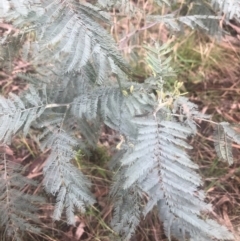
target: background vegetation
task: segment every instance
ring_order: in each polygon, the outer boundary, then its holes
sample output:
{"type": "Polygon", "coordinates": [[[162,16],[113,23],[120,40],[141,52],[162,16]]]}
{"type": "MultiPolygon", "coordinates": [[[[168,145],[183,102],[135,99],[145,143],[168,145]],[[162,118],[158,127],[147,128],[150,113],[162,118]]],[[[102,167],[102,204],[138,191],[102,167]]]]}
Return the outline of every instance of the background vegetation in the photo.
{"type": "MultiPolygon", "coordinates": [[[[146,15],[158,11],[152,0],[137,0],[132,2],[132,6],[140,8],[144,10],[137,15],[121,15],[117,8],[111,13],[115,23],[109,30],[113,35],[125,57],[129,60],[134,70],[134,76],[140,83],[149,75],[150,71],[143,61],[145,54],[144,44],[149,42],[153,44],[159,40],[172,46],[172,66],[176,72],[177,80],[183,82],[182,92],[187,92],[187,96],[201,108],[203,113],[212,114],[216,121],[227,121],[234,124],[240,122],[240,34],[240,26],[236,23],[230,23],[231,34],[219,40],[208,37],[202,32],[189,30],[183,35],[170,32],[162,25],[149,24],[144,20],[146,15]]],[[[77,165],[85,166],[84,172],[93,182],[93,192],[98,202],[94,207],[88,210],[85,216],[76,215],[77,227],[67,226],[62,220],[54,224],[50,218],[53,207],[48,203],[40,212],[41,224],[47,231],[39,236],[33,236],[27,234],[25,240],[60,240],[64,241],[83,240],[93,240],[106,241],[114,240],[114,232],[108,225],[112,212],[112,208],[109,204],[108,195],[111,175],[106,164],[119,141],[121,136],[104,126],[98,147],[91,156],[85,156],[79,151],[75,159],[77,165]],[[91,161],[91,168],[83,163],[91,161]]],[[[213,150],[212,129],[201,122],[201,131],[192,144],[195,150],[191,155],[200,167],[201,174],[205,179],[205,190],[208,195],[208,201],[213,204],[215,210],[212,214],[219,222],[240,235],[240,146],[234,145],[234,155],[237,161],[230,168],[225,164],[221,163],[213,150]]],[[[16,137],[13,143],[7,151],[8,156],[13,160],[25,165],[30,171],[29,178],[41,177],[43,164],[47,153],[41,153],[35,140],[30,137],[16,137]]],[[[6,69],[0,69],[0,80],[1,94],[6,95],[10,92],[18,93],[27,87],[25,82],[17,77],[19,72],[31,71],[29,64],[21,59],[15,59],[14,70],[10,72],[6,69]]],[[[163,233],[161,224],[156,214],[151,212],[141,224],[131,241],[160,241],[167,240],[163,233]]],[[[11,29],[11,25],[0,23],[0,31],[2,35],[11,29]]],[[[168,88],[173,88],[173,82],[169,77],[168,88]]],[[[30,190],[36,193],[41,192],[40,185],[34,190],[30,190]]],[[[180,1],[176,8],[180,7],[184,2],[180,1]]],[[[162,11],[166,11],[163,6],[162,11]]]]}

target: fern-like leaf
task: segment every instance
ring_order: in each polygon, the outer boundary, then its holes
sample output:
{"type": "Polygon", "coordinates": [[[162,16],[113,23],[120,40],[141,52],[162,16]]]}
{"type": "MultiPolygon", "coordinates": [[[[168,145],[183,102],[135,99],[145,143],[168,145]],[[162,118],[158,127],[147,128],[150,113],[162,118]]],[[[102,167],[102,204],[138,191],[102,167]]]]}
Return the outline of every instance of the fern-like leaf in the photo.
{"type": "Polygon", "coordinates": [[[211,3],[217,10],[219,10],[224,14],[228,21],[229,20],[234,19],[238,21],[239,21],[240,17],[240,8],[239,1],[237,0],[212,0],[211,3]]]}
{"type": "Polygon", "coordinates": [[[0,129],[0,141],[5,143],[9,143],[13,134],[17,133],[21,129],[23,129],[24,136],[28,133],[30,126],[44,111],[46,106],[46,96],[42,96],[42,92],[37,92],[34,87],[30,86],[28,91],[26,92],[24,97],[21,98],[16,95],[12,93],[9,94],[9,98],[7,99],[1,96],[0,97],[0,120],[1,124],[0,129]]]}
{"type": "Polygon", "coordinates": [[[80,170],[77,169],[70,161],[75,157],[75,153],[72,148],[78,144],[78,143],[75,139],[65,133],[60,129],[47,126],[47,130],[45,134],[40,137],[41,147],[43,149],[50,148],[51,152],[47,160],[43,170],[44,172],[44,177],[43,184],[47,192],[57,196],[56,200],[57,202],[54,210],[53,217],[54,220],[59,220],[65,207],[67,217],[67,221],[70,225],[75,223],[74,212],[74,207],[84,213],[86,205],[91,205],[95,202],[94,199],[90,193],[89,188],[91,184],[90,183],[80,170]]]}
{"type": "Polygon", "coordinates": [[[135,84],[133,85],[129,84],[123,87],[127,90],[123,90],[122,93],[117,86],[96,88],[96,89],[88,93],[75,98],[71,106],[71,113],[76,117],[81,119],[85,118],[89,121],[95,120],[97,116],[100,116],[103,122],[111,128],[121,132],[123,134],[129,136],[134,136],[135,131],[135,127],[129,122],[129,116],[140,115],[152,110],[155,103],[154,101],[154,97],[143,91],[141,92],[136,91],[141,88],[135,84]],[[131,93],[130,90],[131,86],[137,90],[131,93]]]}
{"type": "Polygon", "coordinates": [[[125,174],[125,178],[123,186],[126,191],[134,185],[135,185],[149,196],[149,200],[143,213],[146,215],[156,204],[159,210],[159,216],[164,224],[165,232],[169,239],[173,236],[180,240],[184,240],[191,237],[201,240],[217,240],[233,239],[232,234],[212,220],[203,218],[202,214],[210,211],[212,207],[204,202],[204,194],[198,189],[202,184],[200,176],[193,170],[199,167],[191,161],[184,150],[186,148],[191,148],[186,141],[187,137],[195,132],[187,125],[171,118],[171,121],[156,119],[149,117],[135,120],[137,124],[141,123],[139,127],[139,133],[136,144],[125,153],[121,159],[122,166],[126,168],[125,174]]]}
{"type": "Polygon", "coordinates": [[[115,200],[114,205],[114,215],[111,224],[111,225],[116,233],[117,232],[120,236],[122,241],[123,240],[130,240],[131,237],[134,233],[136,228],[139,224],[141,216],[141,207],[140,205],[141,199],[138,192],[137,193],[137,189],[133,187],[132,189],[128,190],[118,190],[118,192],[116,196],[115,196],[113,200],[115,200]]]}
{"type": "Polygon", "coordinates": [[[108,22],[108,18],[104,12],[88,3],[77,3],[74,1],[63,2],[61,3],[53,1],[52,2],[46,1],[45,2],[47,12],[40,19],[35,20],[44,26],[45,26],[42,32],[38,34],[42,35],[41,41],[43,49],[47,47],[52,49],[55,54],[44,52],[50,56],[48,57],[54,61],[61,61],[62,66],[66,66],[64,72],[78,71],[80,72],[83,66],[89,61],[93,61],[94,64],[99,66],[98,70],[99,72],[99,77],[97,81],[99,84],[106,80],[105,73],[110,71],[110,67],[106,68],[105,66],[110,66],[108,63],[110,58],[124,71],[128,71],[127,65],[118,52],[113,41],[105,30],[92,19],[96,18],[106,22],[108,22]],[[99,49],[98,53],[94,55],[93,53],[97,48],[99,49]]]}
{"type": "Polygon", "coordinates": [[[23,166],[17,163],[7,160],[6,154],[1,154],[0,167],[0,214],[0,226],[6,230],[2,232],[5,234],[4,240],[10,238],[15,238],[15,240],[21,240],[22,234],[25,230],[26,231],[34,233],[39,233],[40,229],[35,226],[39,221],[38,217],[36,213],[38,209],[37,205],[44,203],[44,199],[36,195],[31,195],[24,192],[25,185],[31,185],[35,186],[38,184],[36,182],[27,178],[23,176],[23,166]]]}
{"type": "Polygon", "coordinates": [[[215,126],[214,137],[214,144],[216,152],[219,158],[224,161],[227,161],[229,165],[232,165],[234,161],[232,151],[232,143],[233,141],[239,144],[240,144],[240,140],[239,135],[235,130],[231,128],[230,124],[225,122],[221,122],[223,123],[220,123],[215,126]]]}
{"type": "Polygon", "coordinates": [[[214,144],[216,152],[220,159],[229,163],[229,165],[233,164],[232,147],[232,142],[229,137],[228,137],[224,131],[224,130],[221,125],[217,125],[214,132],[214,144]]]}
{"type": "Polygon", "coordinates": [[[192,15],[176,17],[174,14],[173,14],[162,15],[164,16],[153,15],[148,17],[150,21],[155,22],[161,22],[167,25],[169,28],[174,30],[175,31],[181,31],[182,29],[182,24],[184,24],[188,26],[193,29],[197,28],[198,27],[207,31],[209,31],[210,30],[206,27],[208,26],[204,24],[204,20],[213,21],[214,21],[219,18],[213,15],[192,15]]]}

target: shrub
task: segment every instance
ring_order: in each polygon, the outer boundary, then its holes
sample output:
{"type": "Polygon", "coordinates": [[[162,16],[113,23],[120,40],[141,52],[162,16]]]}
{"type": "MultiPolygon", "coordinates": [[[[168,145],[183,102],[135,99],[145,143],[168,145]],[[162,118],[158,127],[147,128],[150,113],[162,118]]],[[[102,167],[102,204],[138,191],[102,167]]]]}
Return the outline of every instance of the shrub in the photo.
{"type": "MultiPolygon", "coordinates": [[[[38,140],[42,151],[51,150],[43,169],[43,185],[46,192],[57,197],[52,218],[58,221],[65,210],[68,224],[75,224],[74,210],[84,212],[87,206],[94,204],[95,200],[89,189],[91,184],[81,171],[73,165],[72,160],[76,154],[75,150],[76,146],[83,151],[96,146],[101,126],[106,125],[121,134],[122,140],[117,146],[118,151],[111,161],[111,165],[114,175],[114,183],[111,190],[111,196],[114,203],[114,211],[112,226],[122,240],[129,240],[140,220],[156,206],[164,226],[165,233],[170,241],[172,235],[179,240],[232,240],[233,236],[227,229],[205,215],[212,210],[210,205],[205,202],[205,195],[200,189],[202,185],[201,177],[197,173],[198,165],[192,162],[186,150],[192,148],[187,139],[197,134],[197,121],[209,121],[215,126],[215,147],[220,158],[232,165],[231,141],[240,143],[240,137],[228,123],[214,123],[205,115],[198,111],[198,107],[180,94],[182,84],[176,81],[172,91],[166,91],[164,84],[166,79],[173,74],[170,64],[169,46],[165,44],[145,47],[148,53],[145,63],[152,69],[152,75],[141,84],[134,81],[131,74],[131,68],[122,57],[109,33],[103,28],[104,24],[112,24],[109,15],[111,7],[117,6],[123,11],[132,10],[130,2],[100,1],[94,5],[87,2],[47,0],[1,0],[0,11],[3,21],[11,23],[14,27],[2,36],[1,47],[1,68],[11,70],[14,64],[13,60],[20,57],[31,64],[32,68],[28,74],[18,76],[29,83],[29,89],[19,96],[10,92],[8,98],[0,97],[0,135],[1,145],[5,147],[10,144],[13,137],[21,132],[26,136],[32,128],[41,130],[38,140]],[[76,130],[80,131],[82,138],[76,138],[74,134],[76,130]]],[[[8,160],[3,149],[1,161],[1,169],[0,224],[7,238],[12,237],[20,241],[22,231],[39,232],[35,225],[37,208],[34,204],[42,204],[43,198],[24,193],[24,186],[37,184],[24,176],[23,167],[8,160]]],[[[174,31],[182,31],[184,24],[193,28],[202,28],[212,34],[218,34],[220,30],[218,26],[219,16],[224,15],[224,24],[231,19],[239,21],[240,7],[238,1],[225,1],[215,0],[210,3],[199,1],[193,3],[185,15],[178,9],[169,14],[148,16],[149,21],[162,22],[174,31]],[[215,10],[218,16],[211,15],[215,10]]],[[[157,1],[157,4],[166,4],[171,11],[170,0],[157,1]]]]}

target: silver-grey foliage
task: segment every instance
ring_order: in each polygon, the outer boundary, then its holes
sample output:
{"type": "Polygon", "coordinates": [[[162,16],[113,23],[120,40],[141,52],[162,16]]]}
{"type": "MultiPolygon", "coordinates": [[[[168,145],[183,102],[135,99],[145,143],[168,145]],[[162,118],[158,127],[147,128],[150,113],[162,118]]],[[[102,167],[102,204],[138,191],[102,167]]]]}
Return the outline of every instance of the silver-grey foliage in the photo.
{"type": "Polygon", "coordinates": [[[30,232],[39,233],[40,229],[35,225],[40,222],[36,213],[38,210],[38,205],[44,203],[44,199],[36,195],[31,195],[23,192],[26,185],[30,185],[37,186],[38,183],[23,176],[24,172],[24,167],[18,163],[8,160],[6,154],[2,154],[0,162],[0,176],[1,180],[0,185],[0,209],[1,217],[0,215],[1,234],[0,236],[3,241],[10,236],[14,240],[21,240],[21,232],[27,231],[30,232]],[[34,224],[30,222],[36,222],[34,224]],[[4,226],[5,230],[2,229],[4,226]]]}
{"type": "MultiPolygon", "coordinates": [[[[87,206],[94,204],[95,200],[90,191],[91,183],[73,163],[76,147],[88,153],[88,147],[95,147],[103,124],[119,132],[122,141],[115,147],[118,151],[109,164],[115,174],[110,196],[113,201],[114,212],[111,224],[122,240],[130,240],[141,219],[156,207],[164,226],[165,233],[170,241],[172,236],[180,240],[234,240],[233,234],[206,215],[213,209],[205,202],[205,196],[201,188],[203,183],[198,172],[198,165],[193,162],[186,151],[192,148],[187,141],[197,133],[197,120],[208,121],[210,117],[199,112],[196,105],[180,94],[181,83],[176,82],[172,91],[168,92],[164,89],[165,79],[175,74],[171,67],[170,49],[167,45],[145,46],[148,53],[146,60],[153,73],[143,84],[137,83],[132,80],[130,68],[117,49],[113,39],[101,24],[111,24],[110,14],[102,10],[116,6],[125,12],[135,12],[130,1],[99,0],[96,6],[86,2],[70,0],[0,0],[0,18],[13,24],[13,28],[2,36],[0,47],[0,67],[11,73],[15,59],[20,58],[30,63],[34,71],[18,77],[27,81],[29,89],[20,96],[10,93],[8,97],[0,97],[0,139],[2,147],[11,144],[12,138],[22,131],[25,136],[34,128],[42,131],[37,140],[42,151],[50,151],[43,170],[43,186],[46,192],[57,197],[52,219],[59,220],[65,211],[68,224],[74,224],[74,210],[84,212],[87,206]],[[76,138],[74,133],[80,133],[81,138],[76,138]]],[[[3,147],[0,163],[0,224],[5,236],[20,240],[22,231],[39,232],[32,224],[35,219],[37,208],[33,205],[44,201],[39,197],[24,193],[24,185],[36,185],[21,173],[23,167],[8,160],[3,147]]],[[[184,26],[194,28],[199,27],[214,35],[219,31],[218,20],[224,13],[226,23],[231,19],[239,20],[239,1],[199,1],[188,1],[191,7],[184,15],[180,9],[167,15],[161,16],[156,15],[147,17],[150,21],[162,22],[175,31],[183,30],[184,26]]],[[[240,143],[239,133],[228,123],[223,122],[215,125],[214,138],[218,157],[232,165],[233,161],[231,142],[240,143]]],[[[174,1],[166,0],[157,0],[158,5],[166,4],[169,9],[174,1]]]]}

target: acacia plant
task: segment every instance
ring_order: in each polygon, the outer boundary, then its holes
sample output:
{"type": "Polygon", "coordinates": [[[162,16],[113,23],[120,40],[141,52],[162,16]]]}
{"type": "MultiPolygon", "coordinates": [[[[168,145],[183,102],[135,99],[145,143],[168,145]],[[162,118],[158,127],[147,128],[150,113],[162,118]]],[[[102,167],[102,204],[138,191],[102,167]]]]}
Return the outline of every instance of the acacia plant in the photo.
{"type": "MultiPolygon", "coordinates": [[[[96,147],[102,125],[106,125],[119,133],[122,139],[117,147],[118,151],[110,163],[114,176],[110,195],[115,206],[111,225],[122,240],[130,240],[141,218],[145,216],[155,207],[164,226],[165,233],[170,241],[172,236],[179,240],[205,241],[214,240],[234,240],[233,234],[208,216],[212,209],[211,205],[205,203],[205,193],[201,190],[203,183],[198,173],[198,165],[191,160],[187,152],[191,147],[188,140],[197,134],[197,121],[210,121],[209,117],[199,112],[197,106],[180,93],[181,83],[176,81],[171,91],[166,91],[165,82],[173,72],[170,65],[169,45],[157,44],[153,46],[145,46],[147,51],[146,64],[151,67],[152,75],[142,83],[135,82],[130,67],[121,55],[114,41],[105,27],[111,23],[110,11],[114,7],[124,12],[131,11],[133,3],[127,1],[109,0],[100,0],[93,4],[88,2],[72,0],[0,0],[0,16],[2,21],[13,26],[1,36],[1,69],[12,72],[14,60],[20,58],[31,64],[32,68],[30,72],[18,76],[29,83],[27,90],[19,96],[10,92],[7,98],[0,96],[0,139],[2,148],[10,145],[13,137],[18,134],[28,135],[32,128],[40,130],[38,141],[42,151],[51,150],[43,168],[43,185],[46,192],[56,197],[56,201],[52,218],[57,221],[65,211],[68,224],[75,224],[74,213],[77,209],[83,213],[88,206],[94,204],[95,200],[90,191],[91,184],[79,168],[75,167],[72,162],[76,148],[87,151],[89,147],[96,147]],[[75,131],[81,132],[81,138],[76,138],[75,131]]],[[[41,197],[24,193],[26,185],[36,185],[35,181],[30,180],[24,176],[23,167],[9,160],[1,147],[0,174],[0,224],[2,232],[6,239],[21,240],[23,231],[34,232],[40,231],[36,226],[37,207],[44,201],[41,197]]],[[[240,4],[238,0],[187,1],[188,11],[171,10],[172,3],[176,7],[177,1],[157,0],[158,5],[164,4],[169,14],[147,16],[149,22],[163,23],[173,31],[183,31],[185,26],[203,29],[210,34],[218,34],[220,30],[218,22],[226,24],[231,20],[240,21],[240,4]]],[[[219,157],[230,164],[234,163],[230,146],[233,141],[240,144],[240,137],[230,125],[230,123],[214,123],[215,146],[219,157]]],[[[141,11],[135,7],[134,11],[141,11]]]]}

